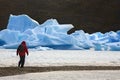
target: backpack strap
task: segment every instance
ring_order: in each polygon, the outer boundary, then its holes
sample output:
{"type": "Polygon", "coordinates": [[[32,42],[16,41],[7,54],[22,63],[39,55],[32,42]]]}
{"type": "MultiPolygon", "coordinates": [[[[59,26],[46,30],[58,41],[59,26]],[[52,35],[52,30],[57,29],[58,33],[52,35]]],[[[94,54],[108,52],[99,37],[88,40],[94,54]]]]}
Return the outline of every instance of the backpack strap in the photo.
{"type": "Polygon", "coordinates": [[[19,52],[23,52],[24,50],[24,49],[23,45],[20,45],[18,49],[19,52]]]}

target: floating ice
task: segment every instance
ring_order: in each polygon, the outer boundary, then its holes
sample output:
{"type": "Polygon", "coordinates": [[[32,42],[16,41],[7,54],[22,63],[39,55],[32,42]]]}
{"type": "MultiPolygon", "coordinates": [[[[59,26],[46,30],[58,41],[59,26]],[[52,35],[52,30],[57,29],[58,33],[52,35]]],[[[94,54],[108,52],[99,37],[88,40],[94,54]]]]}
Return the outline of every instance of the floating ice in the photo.
{"type": "Polygon", "coordinates": [[[7,43],[5,44],[14,43],[18,41],[19,34],[21,34],[17,31],[13,31],[8,29],[5,29],[1,31],[0,34],[0,39],[4,41],[5,42],[7,43]]]}
{"type": "Polygon", "coordinates": [[[107,32],[104,34],[100,32],[98,32],[91,34],[86,33],[82,30],[78,30],[73,33],[69,34],[66,33],[71,29],[75,27],[71,24],[59,24],[57,20],[55,19],[49,19],[42,24],[41,25],[36,21],[30,18],[29,16],[25,15],[17,15],[19,16],[14,15],[10,15],[9,22],[8,21],[7,29],[0,31],[0,48],[9,48],[9,49],[13,48],[17,48],[20,43],[24,40],[26,41],[29,48],[33,48],[39,50],[43,49],[44,50],[58,49],[65,50],[80,50],[93,48],[96,50],[107,50],[116,51],[120,51],[120,30],[119,30],[116,32],[113,31],[107,32]]]}
{"type": "Polygon", "coordinates": [[[9,22],[7,26],[7,29],[18,31],[23,32],[28,29],[32,29],[39,25],[40,24],[36,21],[30,18],[29,16],[25,15],[20,15],[16,16],[14,15],[10,15],[9,22]]]}
{"type": "Polygon", "coordinates": [[[0,39],[0,46],[4,46],[2,45],[6,44],[6,42],[0,39]]]}

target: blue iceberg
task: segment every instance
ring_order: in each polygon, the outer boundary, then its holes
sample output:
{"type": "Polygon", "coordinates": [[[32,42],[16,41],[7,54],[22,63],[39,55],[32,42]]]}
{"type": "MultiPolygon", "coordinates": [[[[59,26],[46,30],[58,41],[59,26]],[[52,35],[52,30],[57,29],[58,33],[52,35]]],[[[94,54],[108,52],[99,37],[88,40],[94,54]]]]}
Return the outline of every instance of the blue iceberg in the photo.
{"type": "Polygon", "coordinates": [[[70,34],[66,33],[70,30],[75,27],[71,24],[59,24],[57,20],[55,19],[49,19],[42,24],[40,24],[36,21],[29,17],[28,15],[23,14],[21,15],[10,15],[7,27],[7,29],[1,30],[0,33],[0,48],[15,49],[18,47],[18,46],[23,40],[27,42],[27,46],[30,48],[39,49],[49,50],[53,49],[66,50],[87,50],[93,48],[96,50],[107,50],[116,51],[120,51],[120,30],[119,30],[116,32],[112,31],[104,33],[98,32],[92,34],[86,33],[82,30],[77,30],[74,32],[70,34]],[[45,48],[42,48],[43,47],[45,48]]]}
{"type": "Polygon", "coordinates": [[[7,22],[9,22],[7,26],[7,29],[18,31],[23,32],[28,29],[32,29],[39,25],[40,24],[36,21],[30,18],[29,16],[25,15],[20,15],[16,16],[14,15],[10,15],[9,21],[7,22]]]}

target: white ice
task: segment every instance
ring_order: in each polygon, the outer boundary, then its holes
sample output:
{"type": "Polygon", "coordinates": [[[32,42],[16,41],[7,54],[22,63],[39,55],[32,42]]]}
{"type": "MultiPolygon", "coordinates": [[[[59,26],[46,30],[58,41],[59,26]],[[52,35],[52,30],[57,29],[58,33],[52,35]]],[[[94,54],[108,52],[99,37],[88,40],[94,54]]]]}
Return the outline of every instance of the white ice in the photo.
{"type": "MultiPolygon", "coordinates": [[[[29,56],[26,56],[26,61],[25,66],[66,66],[64,65],[70,66],[74,65],[83,66],[119,66],[120,64],[120,52],[118,51],[99,51],[87,50],[81,51],[83,50],[55,50],[43,51],[29,50],[29,56]]],[[[6,67],[13,66],[17,66],[17,64],[19,60],[19,56],[16,56],[16,50],[14,49],[0,49],[0,67],[6,67]]]]}
{"type": "MultiPolygon", "coordinates": [[[[102,51],[84,50],[85,51],[79,50],[56,50],[38,51],[31,49],[29,51],[29,56],[26,56],[26,58],[25,67],[30,66],[40,67],[51,66],[119,66],[120,64],[120,52],[118,51],[102,51]]],[[[94,70],[96,71],[54,71],[50,72],[34,73],[24,74],[20,75],[10,76],[0,77],[0,80],[36,80],[119,80],[120,78],[120,70],[116,70],[112,71],[113,70],[98,71],[94,70]]],[[[17,67],[18,62],[20,57],[16,56],[16,49],[0,49],[0,67],[17,67]]]]}
{"type": "Polygon", "coordinates": [[[104,70],[100,71],[96,70],[94,71],[57,71],[49,72],[35,73],[24,74],[20,75],[10,76],[4,77],[0,77],[0,80],[9,80],[7,79],[12,80],[120,80],[120,70],[113,70],[115,71],[111,70],[112,71],[106,70],[106,71],[104,70]]]}

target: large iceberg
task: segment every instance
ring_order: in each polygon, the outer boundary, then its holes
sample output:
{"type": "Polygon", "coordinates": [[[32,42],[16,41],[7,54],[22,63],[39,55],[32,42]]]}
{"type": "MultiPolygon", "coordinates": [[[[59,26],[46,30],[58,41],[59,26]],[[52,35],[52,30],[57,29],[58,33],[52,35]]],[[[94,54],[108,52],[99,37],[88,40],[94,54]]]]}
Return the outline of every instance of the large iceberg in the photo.
{"type": "Polygon", "coordinates": [[[16,16],[11,14],[8,22],[9,22],[7,26],[7,29],[18,31],[23,32],[28,29],[32,29],[39,25],[40,24],[36,21],[32,19],[28,16],[26,15],[22,15],[16,16]]]}
{"type": "Polygon", "coordinates": [[[51,49],[68,50],[84,50],[93,48],[96,50],[107,50],[116,51],[120,51],[120,30],[119,30],[116,32],[112,31],[104,33],[98,32],[91,34],[86,33],[82,30],[77,30],[74,32],[70,34],[66,33],[71,29],[75,27],[71,24],[59,24],[57,20],[55,19],[49,19],[42,24],[40,24],[36,21],[31,18],[27,15],[23,14],[24,15],[10,15],[7,27],[7,29],[1,30],[0,33],[0,48],[6,48],[11,49],[15,48],[15,50],[22,41],[26,41],[29,48],[40,49],[40,50],[43,49],[45,50],[45,48],[51,50],[51,49]]]}

